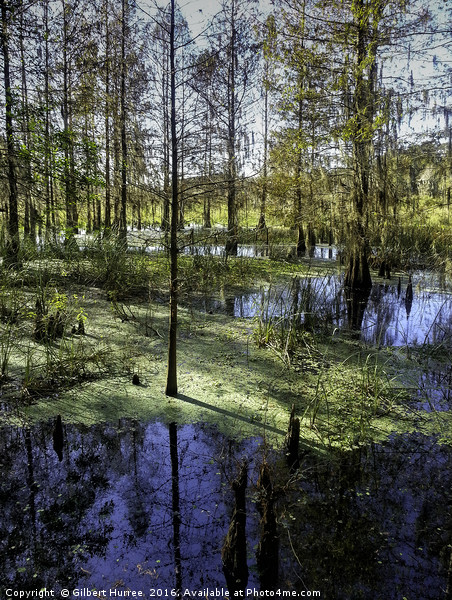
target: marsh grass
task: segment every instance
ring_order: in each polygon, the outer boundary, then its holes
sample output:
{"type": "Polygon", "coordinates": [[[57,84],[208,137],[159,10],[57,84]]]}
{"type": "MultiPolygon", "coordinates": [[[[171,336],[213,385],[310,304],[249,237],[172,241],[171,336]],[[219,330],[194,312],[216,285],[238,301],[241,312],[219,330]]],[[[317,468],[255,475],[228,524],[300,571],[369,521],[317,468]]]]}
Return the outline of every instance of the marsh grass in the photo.
{"type": "Polygon", "coordinates": [[[402,421],[401,415],[407,406],[408,391],[401,385],[397,374],[391,372],[391,364],[385,351],[370,351],[353,337],[332,338],[332,327],[325,315],[327,283],[321,281],[316,293],[308,279],[301,284],[295,278],[289,285],[274,292],[271,286],[263,292],[254,322],[253,336],[257,346],[268,349],[278,357],[289,371],[295,371],[300,379],[300,386],[305,381],[305,392],[298,401],[297,406],[303,425],[315,434],[319,442],[326,450],[336,447],[351,449],[368,443],[378,435],[378,428],[387,428],[387,416],[391,420],[396,413],[402,421]]]}
{"type": "Polygon", "coordinates": [[[98,348],[91,348],[84,335],[87,316],[84,307],[84,297],[73,290],[66,275],[60,273],[65,270],[58,258],[47,261],[40,257],[13,271],[3,269],[3,284],[0,290],[0,364],[1,372],[0,385],[7,390],[7,398],[13,393],[24,400],[45,395],[58,393],[63,388],[75,385],[81,381],[105,372],[105,362],[102,358],[103,352],[98,348]]]}
{"type": "Polygon", "coordinates": [[[85,344],[81,338],[69,337],[62,339],[60,343],[56,345],[47,344],[39,349],[28,347],[21,389],[22,397],[27,400],[59,393],[64,390],[75,386],[83,382],[98,378],[109,372],[106,349],[100,348],[95,349],[85,344]]]}
{"type": "Polygon", "coordinates": [[[54,415],[57,406],[76,411],[84,421],[88,414],[98,421],[122,412],[147,418],[216,419],[233,422],[233,430],[249,421],[248,433],[263,420],[275,429],[285,428],[292,401],[302,419],[302,436],[320,448],[354,448],[400,427],[404,392],[390,374],[384,353],[371,352],[356,340],[336,339],[331,328],[331,287],[327,276],[316,284],[303,263],[246,258],[225,258],[205,253],[181,254],[180,364],[182,388],[188,400],[169,403],[162,390],[166,361],[168,262],[165,253],[151,255],[138,251],[128,252],[114,239],[98,239],[80,251],[62,249],[59,255],[37,253],[16,272],[5,271],[0,296],[0,358],[2,370],[2,392],[9,382],[9,397],[20,397],[23,404],[34,403],[38,415],[40,405],[54,415]],[[229,292],[257,290],[261,284],[273,293],[272,303],[261,294],[258,313],[251,328],[248,320],[232,319],[230,315],[199,312],[192,301],[197,296],[226,296],[229,292]],[[38,298],[43,308],[41,317],[48,322],[58,311],[63,324],[61,336],[54,335],[50,326],[40,341],[33,336],[38,298]],[[86,325],[86,335],[76,335],[80,317],[86,325]],[[131,374],[138,373],[141,386],[132,386],[131,374]],[[240,415],[240,422],[233,421],[232,415],[240,415]],[[273,390],[269,398],[269,381],[273,390]]]}
{"type": "MultiPolygon", "coordinates": [[[[311,356],[314,349],[313,334],[319,334],[324,335],[330,333],[331,325],[331,312],[335,309],[330,304],[331,291],[328,291],[331,286],[331,278],[328,274],[322,278],[314,280],[308,275],[301,280],[297,275],[285,286],[270,286],[265,289],[261,288],[260,301],[254,321],[254,337],[258,346],[272,348],[280,357],[283,361],[290,365],[291,357],[297,349],[301,348],[311,356]]],[[[335,290],[336,297],[339,292],[335,290]]]]}

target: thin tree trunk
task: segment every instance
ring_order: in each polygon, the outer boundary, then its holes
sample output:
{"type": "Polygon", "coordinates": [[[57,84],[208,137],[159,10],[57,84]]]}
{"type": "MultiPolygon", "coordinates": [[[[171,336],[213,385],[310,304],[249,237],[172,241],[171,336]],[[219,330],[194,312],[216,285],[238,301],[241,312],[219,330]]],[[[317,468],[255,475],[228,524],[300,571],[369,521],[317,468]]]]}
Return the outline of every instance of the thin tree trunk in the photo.
{"type": "MultiPolygon", "coordinates": [[[[301,179],[303,160],[302,150],[299,148],[297,158],[296,173],[297,179],[296,183],[295,210],[295,222],[297,230],[297,240],[296,253],[298,257],[304,256],[306,249],[305,233],[304,231],[302,215],[302,194],[301,179]]],[[[302,99],[300,96],[298,110],[298,123],[299,131],[301,131],[303,126],[303,108],[302,99]]],[[[303,86],[303,80],[300,85],[303,86]]]]}
{"type": "Polygon", "coordinates": [[[9,186],[8,219],[8,233],[9,237],[7,245],[7,261],[12,264],[17,263],[20,244],[19,237],[18,203],[17,186],[17,177],[15,167],[14,133],[13,128],[13,103],[10,79],[9,44],[8,35],[8,18],[7,13],[6,0],[0,0],[2,27],[1,43],[4,62],[5,115],[5,122],[7,149],[8,182],[9,186]]]}
{"type": "Polygon", "coordinates": [[[70,61],[68,57],[68,8],[65,0],[62,0],[63,14],[63,104],[62,108],[64,133],[64,153],[65,159],[64,170],[65,192],[66,226],[66,241],[73,239],[75,225],[74,218],[75,213],[74,208],[75,196],[73,188],[73,162],[72,139],[72,132],[70,126],[70,75],[69,71],[70,67],[70,61]]]}
{"type": "Polygon", "coordinates": [[[108,0],[105,0],[105,25],[106,29],[105,64],[105,217],[104,226],[107,231],[111,228],[111,192],[110,169],[110,39],[109,16],[109,7],[108,0]]]}
{"type": "MultiPolygon", "coordinates": [[[[28,153],[30,149],[29,109],[28,102],[28,93],[25,63],[25,55],[23,31],[24,31],[24,12],[22,4],[20,15],[20,46],[22,94],[22,113],[23,140],[28,153]]],[[[32,203],[31,190],[32,181],[31,164],[29,159],[27,159],[25,168],[26,174],[26,180],[24,198],[24,237],[35,241],[35,235],[31,235],[32,223],[34,227],[36,222],[35,215],[35,211],[32,203]]]]}
{"type": "Polygon", "coordinates": [[[51,179],[52,175],[51,162],[50,124],[49,111],[50,111],[49,102],[50,93],[49,86],[49,37],[48,14],[48,0],[44,1],[44,18],[45,40],[45,60],[44,83],[45,119],[45,136],[44,143],[45,147],[44,168],[45,192],[45,233],[46,241],[48,241],[51,234],[52,226],[52,220],[54,225],[55,216],[52,211],[53,191],[51,187],[51,179]]]}
{"type": "MultiPolygon", "coordinates": [[[[264,137],[263,160],[263,172],[262,174],[263,178],[260,208],[260,215],[257,227],[258,230],[262,230],[266,228],[266,219],[265,219],[267,195],[268,180],[268,168],[267,164],[268,158],[268,83],[267,81],[263,82],[265,87],[264,92],[264,137]]],[[[268,77],[268,62],[267,60],[265,65],[266,75],[266,80],[268,77]]]]}
{"type": "Polygon", "coordinates": [[[205,155],[204,174],[209,185],[204,193],[203,204],[203,224],[205,228],[210,229],[212,225],[211,224],[211,189],[210,185],[212,176],[212,134],[211,111],[209,107],[206,112],[206,142],[205,155]]]}
{"type": "Polygon", "coordinates": [[[228,210],[228,229],[225,252],[227,257],[228,255],[236,256],[238,248],[238,231],[236,197],[237,173],[236,144],[236,94],[235,83],[236,75],[235,70],[237,57],[236,40],[235,17],[235,2],[232,2],[231,13],[231,28],[228,89],[228,138],[227,142],[228,154],[228,184],[227,188],[228,210]]]}
{"type": "Polygon", "coordinates": [[[170,117],[171,125],[172,183],[170,244],[170,312],[169,335],[168,364],[166,391],[166,395],[177,397],[177,356],[176,352],[177,334],[178,271],[177,229],[178,225],[178,150],[176,132],[176,94],[175,71],[175,0],[171,0],[170,56],[170,79],[171,113],[170,117]]]}
{"type": "Polygon", "coordinates": [[[168,231],[170,227],[170,180],[169,182],[170,172],[170,118],[168,114],[169,91],[168,89],[169,77],[165,74],[169,71],[168,57],[165,53],[165,59],[166,65],[163,73],[162,90],[163,116],[163,133],[164,137],[163,142],[164,161],[163,202],[163,212],[161,224],[161,227],[164,232],[168,231]]]}
{"type": "Polygon", "coordinates": [[[121,139],[121,201],[120,224],[120,238],[125,241],[127,237],[127,150],[126,127],[126,60],[125,51],[126,29],[126,20],[128,7],[127,0],[122,0],[122,25],[121,48],[121,80],[120,103],[121,139]]]}
{"type": "MultiPolygon", "coordinates": [[[[297,240],[296,253],[299,258],[304,255],[306,251],[306,247],[305,234],[303,226],[301,177],[303,164],[303,151],[300,146],[298,152],[296,170],[297,180],[295,212],[295,221],[297,229],[297,240]]],[[[303,66],[300,78],[299,87],[299,92],[300,94],[298,106],[298,128],[300,133],[303,130],[304,120],[303,109],[303,101],[302,92],[304,88],[305,78],[305,67],[303,66]]],[[[305,32],[304,28],[305,14],[305,2],[303,2],[302,13],[301,45],[304,49],[304,36],[305,32]]]]}

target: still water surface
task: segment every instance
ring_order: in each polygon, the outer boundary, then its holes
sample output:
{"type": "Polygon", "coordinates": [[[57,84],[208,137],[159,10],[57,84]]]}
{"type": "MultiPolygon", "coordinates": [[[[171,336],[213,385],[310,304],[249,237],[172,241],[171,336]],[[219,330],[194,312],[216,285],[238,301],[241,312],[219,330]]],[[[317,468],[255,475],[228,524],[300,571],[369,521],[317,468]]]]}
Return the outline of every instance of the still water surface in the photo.
{"type": "MultiPolygon", "coordinates": [[[[173,589],[178,583],[183,589],[226,588],[220,553],[234,508],[231,483],[243,458],[249,460],[246,527],[249,576],[247,589],[260,589],[260,578],[256,563],[256,548],[261,535],[256,500],[257,469],[262,457],[262,439],[256,438],[239,443],[202,424],[178,426],[122,420],[118,423],[87,427],[63,424],[61,444],[55,438],[54,421],[27,428],[4,427],[1,432],[1,460],[0,589],[83,588],[134,590],[173,589]]],[[[451,502],[452,476],[451,450],[428,437],[415,434],[393,437],[387,443],[329,457],[305,456],[297,476],[290,475],[279,452],[269,457],[274,480],[279,541],[279,578],[274,587],[289,590],[320,590],[324,599],[396,599],[424,600],[445,598],[452,534],[451,502]]]]}

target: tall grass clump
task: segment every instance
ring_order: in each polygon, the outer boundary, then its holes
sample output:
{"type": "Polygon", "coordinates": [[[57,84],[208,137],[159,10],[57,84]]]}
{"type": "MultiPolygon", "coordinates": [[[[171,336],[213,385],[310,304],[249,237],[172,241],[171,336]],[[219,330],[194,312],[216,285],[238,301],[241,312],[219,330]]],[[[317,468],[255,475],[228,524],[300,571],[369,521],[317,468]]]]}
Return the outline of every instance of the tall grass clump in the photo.
{"type": "Polygon", "coordinates": [[[262,347],[266,346],[275,350],[289,365],[291,355],[298,350],[312,350],[314,336],[328,334],[333,321],[334,313],[340,310],[341,296],[341,287],[339,282],[333,277],[327,275],[322,277],[294,277],[289,285],[281,288],[271,285],[265,290],[261,290],[260,299],[256,311],[254,337],[258,346],[262,347]]]}
{"type": "Polygon", "coordinates": [[[254,331],[254,339],[259,347],[267,347],[273,350],[286,364],[290,365],[292,356],[296,350],[300,348],[312,350],[312,326],[314,318],[310,287],[302,289],[299,277],[295,277],[289,286],[278,289],[270,285],[266,290],[261,289],[259,302],[257,301],[254,331]]]}
{"type": "Polygon", "coordinates": [[[151,274],[149,257],[144,252],[134,251],[129,251],[127,242],[112,234],[108,236],[99,235],[80,254],[80,262],[77,266],[78,272],[78,279],[102,288],[112,296],[119,298],[134,293],[140,293],[148,289],[151,274]]]}

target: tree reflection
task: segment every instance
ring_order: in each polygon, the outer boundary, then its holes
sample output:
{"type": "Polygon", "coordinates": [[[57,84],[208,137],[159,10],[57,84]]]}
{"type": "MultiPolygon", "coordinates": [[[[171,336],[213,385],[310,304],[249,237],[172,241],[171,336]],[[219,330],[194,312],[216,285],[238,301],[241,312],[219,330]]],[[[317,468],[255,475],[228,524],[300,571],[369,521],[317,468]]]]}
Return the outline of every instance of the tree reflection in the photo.
{"type": "Polygon", "coordinates": [[[244,461],[240,468],[238,477],[233,481],[232,486],[235,498],[235,504],[229,528],[222,550],[222,556],[223,568],[229,592],[232,597],[237,593],[241,595],[246,588],[249,575],[247,561],[246,526],[246,494],[248,470],[248,464],[244,461]]]}
{"type": "Polygon", "coordinates": [[[362,327],[364,315],[370,295],[371,289],[362,289],[346,287],[345,292],[347,311],[348,327],[353,333],[359,337],[362,327]]]}
{"type": "Polygon", "coordinates": [[[176,592],[179,597],[182,589],[182,574],[181,551],[180,529],[181,523],[180,502],[179,479],[179,470],[177,440],[177,425],[174,421],[169,424],[171,467],[172,495],[172,515],[173,533],[174,555],[176,583],[176,592]]]}
{"type": "Polygon", "coordinates": [[[54,428],[52,436],[53,438],[53,448],[57,455],[60,462],[62,461],[63,457],[64,436],[61,415],[58,415],[56,419],[54,428]]]}
{"type": "Polygon", "coordinates": [[[306,455],[296,473],[290,474],[279,449],[277,458],[266,452],[267,470],[261,471],[257,489],[246,498],[248,477],[257,483],[261,465],[258,439],[236,441],[203,424],[169,426],[121,419],[116,425],[100,424],[90,427],[64,424],[64,461],[60,461],[50,442],[55,428],[54,420],[27,429],[3,428],[0,443],[2,518],[0,522],[0,570],[3,584],[23,590],[62,586],[108,589],[118,585],[135,590],[216,587],[225,586],[224,566],[228,567],[227,585],[232,588],[321,589],[322,596],[340,599],[365,597],[392,600],[403,596],[425,600],[438,600],[446,590],[450,553],[450,529],[451,449],[417,433],[396,437],[385,444],[350,452],[330,452],[328,456],[306,455]],[[235,506],[232,516],[228,510],[229,476],[241,465],[234,483],[235,506]],[[220,554],[227,533],[228,548],[220,554]],[[279,490],[277,506],[274,489],[279,490]]]}

